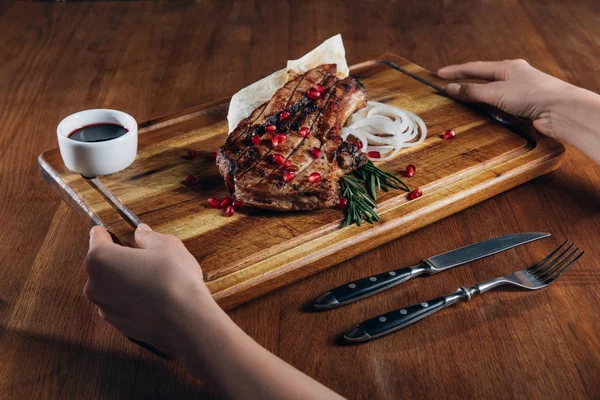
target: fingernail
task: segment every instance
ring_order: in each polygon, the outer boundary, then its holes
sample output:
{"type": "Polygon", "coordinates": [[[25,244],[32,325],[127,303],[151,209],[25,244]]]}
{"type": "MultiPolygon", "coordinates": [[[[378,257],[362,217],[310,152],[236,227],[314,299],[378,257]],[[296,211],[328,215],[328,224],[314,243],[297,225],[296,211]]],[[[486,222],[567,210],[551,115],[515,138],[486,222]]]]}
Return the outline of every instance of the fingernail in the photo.
{"type": "Polygon", "coordinates": [[[148,232],[153,230],[147,225],[148,224],[140,223],[136,229],[142,232],[148,232]]]}
{"type": "Polygon", "coordinates": [[[446,87],[446,92],[450,95],[454,96],[459,94],[461,86],[460,84],[456,83],[449,83],[446,87]]]}

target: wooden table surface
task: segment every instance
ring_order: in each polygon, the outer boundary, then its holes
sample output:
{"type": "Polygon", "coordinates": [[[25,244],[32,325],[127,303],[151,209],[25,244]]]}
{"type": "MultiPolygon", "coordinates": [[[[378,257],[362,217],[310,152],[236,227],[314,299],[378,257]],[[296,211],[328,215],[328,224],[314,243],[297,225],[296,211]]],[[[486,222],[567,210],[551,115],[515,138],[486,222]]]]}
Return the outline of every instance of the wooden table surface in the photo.
{"type": "MultiPolygon", "coordinates": [[[[600,91],[600,4],[596,1],[435,1],[295,2],[278,1],[232,2],[15,2],[0,0],[0,321],[0,398],[221,398],[215,391],[186,375],[182,368],[138,348],[101,320],[81,293],[86,277],[82,265],[88,238],[86,226],[41,179],[35,158],[42,151],[56,146],[55,127],[64,116],[82,109],[102,107],[126,110],[140,121],[227,96],[284,65],[286,59],[298,57],[336,32],[343,34],[350,64],[386,51],[394,52],[434,71],[445,64],[480,59],[524,58],[543,70],[591,90],[600,91]]],[[[600,398],[600,168],[569,147],[561,169],[351,260],[229,312],[233,320],[262,345],[296,367],[349,398],[600,398]],[[552,287],[541,292],[498,291],[451,308],[411,328],[365,345],[346,347],[336,345],[336,335],[366,317],[453,291],[459,286],[494,277],[534,262],[567,237],[587,251],[580,263],[552,287]],[[549,231],[555,236],[430,278],[418,279],[370,299],[328,313],[304,312],[303,305],[317,294],[348,280],[415,263],[422,258],[492,236],[521,231],[549,231]]]]}

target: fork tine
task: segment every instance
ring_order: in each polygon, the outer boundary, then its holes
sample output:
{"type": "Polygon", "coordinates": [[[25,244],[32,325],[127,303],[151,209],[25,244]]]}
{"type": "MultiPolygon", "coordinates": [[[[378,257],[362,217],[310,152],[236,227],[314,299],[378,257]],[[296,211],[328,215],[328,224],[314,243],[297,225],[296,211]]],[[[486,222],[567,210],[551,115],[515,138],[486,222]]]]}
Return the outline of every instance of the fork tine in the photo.
{"type": "MultiPolygon", "coordinates": [[[[560,249],[563,251],[559,253],[559,254],[555,256],[550,260],[549,260],[547,264],[542,266],[542,265],[533,271],[529,272],[536,277],[538,277],[543,274],[545,273],[563,257],[565,253],[567,253],[574,245],[574,243],[572,243],[564,249],[560,249]]],[[[555,254],[555,252],[552,253],[555,254]]]]}
{"type": "Polygon", "coordinates": [[[565,256],[564,258],[557,257],[552,265],[548,269],[543,272],[536,275],[536,278],[543,281],[547,279],[551,276],[564,265],[570,261],[571,257],[579,251],[579,248],[576,248],[565,256]]]}
{"type": "Polygon", "coordinates": [[[556,280],[557,279],[571,267],[585,252],[581,251],[577,256],[564,267],[558,271],[553,276],[546,280],[546,283],[549,284],[556,280]]]}
{"type": "Polygon", "coordinates": [[[538,269],[554,256],[557,252],[561,250],[562,247],[566,245],[569,241],[568,239],[565,241],[547,256],[545,258],[527,269],[529,272],[533,272],[533,271],[538,269]]]}

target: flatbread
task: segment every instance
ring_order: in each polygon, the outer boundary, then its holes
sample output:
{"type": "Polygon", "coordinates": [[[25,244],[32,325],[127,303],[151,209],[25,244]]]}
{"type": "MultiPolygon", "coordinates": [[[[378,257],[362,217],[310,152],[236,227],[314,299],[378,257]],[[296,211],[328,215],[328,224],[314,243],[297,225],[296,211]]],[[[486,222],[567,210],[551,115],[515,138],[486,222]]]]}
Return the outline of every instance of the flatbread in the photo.
{"type": "Polygon", "coordinates": [[[276,72],[238,91],[231,99],[227,117],[229,129],[229,134],[236,128],[240,121],[250,115],[252,111],[271,98],[276,91],[283,86],[286,82],[294,77],[322,64],[337,64],[337,73],[338,77],[343,78],[347,77],[349,73],[349,69],[345,57],[345,51],[341,35],[338,34],[325,41],[320,45],[302,57],[296,60],[288,60],[287,67],[276,72]]]}

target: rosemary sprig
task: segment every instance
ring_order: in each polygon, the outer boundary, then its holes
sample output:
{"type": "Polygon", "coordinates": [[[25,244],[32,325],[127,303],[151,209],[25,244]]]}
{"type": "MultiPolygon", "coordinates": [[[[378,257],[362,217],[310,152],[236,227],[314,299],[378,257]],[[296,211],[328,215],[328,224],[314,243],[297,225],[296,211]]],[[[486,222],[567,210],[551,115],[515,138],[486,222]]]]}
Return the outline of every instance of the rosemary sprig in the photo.
{"type": "Polygon", "coordinates": [[[342,196],[348,199],[348,205],[346,209],[346,217],[344,221],[344,226],[348,226],[355,222],[359,227],[364,219],[371,224],[380,218],[374,210],[377,206],[375,202],[377,195],[377,191],[383,190],[387,193],[391,188],[410,191],[409,187],[398,177],[377,167],[369,160],[364,166],[342,177],[341,182],[342,196]]]}

